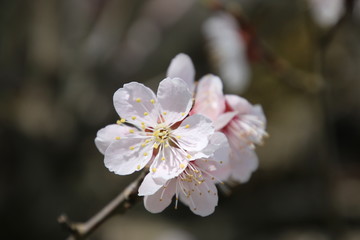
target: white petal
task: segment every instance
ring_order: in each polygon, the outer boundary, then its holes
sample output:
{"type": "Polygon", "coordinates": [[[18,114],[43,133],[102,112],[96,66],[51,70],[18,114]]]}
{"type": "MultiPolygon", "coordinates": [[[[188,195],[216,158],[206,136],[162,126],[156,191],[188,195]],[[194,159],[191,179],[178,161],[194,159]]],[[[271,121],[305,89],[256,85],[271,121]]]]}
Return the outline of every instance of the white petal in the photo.
{"type": "Polygon", "coordinates": [[[232,107],[232,110],[236,111],[240,114],[243,114],[248,113],[251,111],[252,107],[252,105],[245,99],[236,95],[227,94],[225,97],[226,102],[231,109],[232,107]]]}
{"type": "Polygon", "coordinates": [[[195,71],[194,66],[191,59],[188,55],[181,53],[180,53],[172,59],[167,71],[167,77],[172,78],[179,78],[185,81],[188,86],[189,90],[192,92],[194,88],[194,83],[195,71]]]}
{"type": "Polygon", "coordinates": [[[166,147],[159,151],[158,155],[156,157],[150,167],[151,176],[157,184],[163,184],[167,181],[179,175],[187,167],[188,161],[185,154],[180,149],[172,147],[166,147]],[[164,157],[164,160],[161,159],[164,157]]]}
{"type": "Polygon", "coordinates": [[[135,82],[130,82],[132,83],[125,84],[123,88],[118,89],[115,93],[113,99],[115,108],[120,117],[126,119],[126,121],[134,124],[140,126],[142,122],[152,126],[157,123],[158,115],[157,100],[155,95],[152,90],[146,87],[142,84],[135,82]],[[135,120],[132,118],[135,117],[135,120]]]}
{"type": "Polygon", "coordinates": [[[167,78],[160,82],[157,94],[158,100],[162,110],[163,116],[165,119],[167,124],[171,124],[180,121],[185,118],[189,111],[192,105],[192,94],[189,90],[185,82],[178,78],[167,78]]]}
{"type": "Polygon", "coordinates": [[[205,148],[208,144],[209,140],[208,141],[208,137],[214,133],[214,128],[212,124],[212,121],[204,116],[199,114],[195,114],[185,119],[178,128],[173,131],[172,134],[179,137],[178,142],[181,148],[191,152],[195,151],[199,151],[205,148]]]}
{"type": "Polygon", "coordinates": [[[256,154],[253,149],[247,148],[243,148],[245,149],[237,150],[233,150],[231,157],[232,177],[233,179],[238,181],[242,183],[246,182],[250,179],[251,175],[258,167],[258,158],[256,154]]]}
{"type": "Polygon", "coordinates": [[[204,217],[209,215],[213,213],[218,202],[217,190],[213,181],[208,179],[200,184],[195,185],[194,182],[190,183],[184,182],[183,187],[187,190],[188,194],[186,197],[182,191],[181,201],[188,205],[192,212],[196,214],[204,217]]]}
{"type": "Polygon", "coordinates": [[[122,138],[129,134],[130,129],[132,129],[135,131],[139,131],[135,128],[134,128],[124,125],[123,125],[114,124],[106,126],[106,127],[99,130],[95,139],[95,143],[99,151],[103,154],[104,154],[106,150],[110,145],[112,143],[118,140],[118,138],[122,138]]]}
{"type": "Polygon", "coordinates": [[[152,156],[153,150],[152,146],[149,144],[144,147],[140,146],[144,142],[144,138],[126,138],[117,141],[110,145],[107,149],[105,153],[105,166],[111,171],[117,174],[122,175],[127,175],[142,169],[150,160],[152,156]]]}
{"type": "Polygon", "coordinates": [[[150,174],[147,174],[144,179],[138,190],[139,194],[138,195],[140,196],[151,195],[155,193],[157,191],[163,186],[162,184],[158,184],[155,182],[150,174]]]}
{"type": "Polygon", "coordinates": [[[214,123],[214,126],[217,131],[220,130],[226,126],[238,113],[237,111],[230,111],[232,112],[227,112],[223,114],[222,114],[218,117],[214,123]]]}
{"type": "Polygon", "coordinates": [[[172,198],[175,194],[175,188],[176,180],[174,179],[172,180],[171,180],[167,183],[166,188],[163,187],[158,190],[155,194],[146,196],[144,198],[144,205],[145,207],[149,212],[156,213],[162,212],[166,207],[170,205],[172,198]]]}
{"type": "Polygon", "coordinates": [[[212,74],[208,74],[201,78],[199,82],[197,87],[197,91],[195,100],[195,104],[191,112],[196,113],[202,114],[206,116],[212,120],[215,121],[221,113],[222,114],[225,110],[225,99],[223,93],[223,87],[220,78],[212,74]]]}

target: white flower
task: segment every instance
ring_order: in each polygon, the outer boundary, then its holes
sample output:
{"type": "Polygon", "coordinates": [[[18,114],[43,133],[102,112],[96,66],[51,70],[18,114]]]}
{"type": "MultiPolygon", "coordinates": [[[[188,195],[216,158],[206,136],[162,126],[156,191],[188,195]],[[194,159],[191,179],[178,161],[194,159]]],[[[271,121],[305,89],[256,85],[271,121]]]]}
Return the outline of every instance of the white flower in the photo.
{"type": "Polygon", "coordinates": [[[212,152],[211,157],[207,158],[202,158],[191,161],[180,175],[168,181],[164,184],[157,184],[150,175],[147,175],[139,189],[139,195],[145,195],[144,200],[145,209],[153,213],[157,213],[163,211],[171,202],[174,195],[176,199],[175,208],[177,208],[178,201],[179,199],[191,209],[196,214],[202,216],[206,216],[213,213],[218,201],[217,190],[215,184],[220,182],[228,178],[228,163],[229,147],[226,137],[221,133],[216,133],[211,136],[207,151],[212,152]]]}
{"type": "Polygon", "coordinates": [[[99,131],[96,142],[99,149],[105,156],[105,166],[111,171],[120,175],[126,175],[142,169],[150,163],[150,174],[153,179],[159,183],[165,183],[167,180],[177,176],[187,167],[189,161],[193,160],[199,156],[207,156],[206,151],[202,151],[208,144],[208,138],[214,131],[211,120],[201,115],[195,115],[187,117],[192,105],[192,94],[189,90],[187,84],[182,80],[178,78],[167,78],[160,82],[156,97],[150,89],[139,83],[133,82],[125,85],[114,93],[114,105],[117,112],[122,119],[118,121],[121,125],[116,127],[112,125],[99,131]],[[126,123],[135,126],[132,128],[122,124],[126,123]],[[113,131],[114,129],[122,136],[117,136],[113,131]],[[119,139],[110,141],[106,139],[119,139]],[[125,135],[124,132],[128,131],[125,135]]]}
{"type": "Polygon", "coordinates": [[[191,112],[193,114],[197,113],[205,115],[214,121],[215,130],[224,133],[228,139],[231,148],[230,161],[231,169],[230,169],[232,178],[240,182],[245,182],[249,180],[251,173],[257,169],[258,165],[258,159],[254,150],[255,144],[261,144],[264,136],[268,136],[265,130],[266,124],[266,120],[263,112],[261,106],[257,105],[252,105],[245,99],[235,95],[224,95],[222,91],[222,84],[219,77],[212,75],[207,75],[200,80],[198,86],[195,100],[195,104],[191,112]]]}

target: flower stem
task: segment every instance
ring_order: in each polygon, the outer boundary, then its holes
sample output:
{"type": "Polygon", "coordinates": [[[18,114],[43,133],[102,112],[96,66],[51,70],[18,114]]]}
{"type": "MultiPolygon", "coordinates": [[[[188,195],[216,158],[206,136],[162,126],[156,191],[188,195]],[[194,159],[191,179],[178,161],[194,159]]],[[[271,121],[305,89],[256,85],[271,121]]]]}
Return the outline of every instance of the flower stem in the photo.
{"type": "Polygon", "coordinates": [[[144,170],[135,181],[131,183],[117,196],[103,208],[86,222],[72,222],[64,213],[58,217],[58,223],[66,230],[71,233],[67,240],[76,240],[85,239],[92,233],[112,215],[116,210],[120,209],[124,211],[130,208],[136,203],[139,198],[137,194],[138,189],[141,183],[144,178],[146,172],[144,170]]]}

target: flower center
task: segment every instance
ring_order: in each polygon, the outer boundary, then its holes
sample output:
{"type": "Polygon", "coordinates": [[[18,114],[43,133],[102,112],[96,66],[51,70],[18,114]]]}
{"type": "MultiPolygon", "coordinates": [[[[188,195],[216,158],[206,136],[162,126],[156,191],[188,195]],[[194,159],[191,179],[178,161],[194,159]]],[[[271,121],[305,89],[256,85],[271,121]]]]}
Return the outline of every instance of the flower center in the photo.
{"type": "Polygon", "coordinates": [[[163,143],[167,141],[170,136],[171,132],[171,129],[163,124],[159,124],[155,129],[154,133],[153,131],[153,136],[155,137],[155,141],[158,143],[163,143]]]}

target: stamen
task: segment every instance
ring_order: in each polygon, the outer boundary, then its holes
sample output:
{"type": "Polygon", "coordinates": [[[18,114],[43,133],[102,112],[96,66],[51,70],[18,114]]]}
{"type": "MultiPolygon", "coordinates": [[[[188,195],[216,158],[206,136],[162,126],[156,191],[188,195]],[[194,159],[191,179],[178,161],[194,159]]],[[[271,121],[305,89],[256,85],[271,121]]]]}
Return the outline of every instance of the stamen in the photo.
{"type": "Polygon", "coordinates": [[[183,113],[181,113],[182,116],[186,116],[185,115],[184,111],[183,113]]]}
{"type": "Polygon", "coordinates": [[[130,150],[134,150],[135,149],[134,146],[130,146],[129,148],[130,150]]]}
{"type": "Polygon", "coordinates": [[[148,112],[144,112],[144,116],[147,116],[149,113],[148,112]]]}
{"type": "Polygon", "coordinates": [[[156,168],[152,168],[152,172],[154,173],[158,170],[156,168]]]}
{"type": "Polygon", "coordinates": [[[141,102],[141,99],[140,98],[136,98],[135,101],[139,103],[141,102]]]}
{"type": "Polygon", "coordinates": [[[191,158],[191,155],[187,154],[189,155],[185,156],[189,159],[191,158]]]}
{"type": "Polygon", "coordinates": [[[117,140],[120,140],[122,138],[118,136],[114,138],[117,140]]]}
{"type": "Polygon", "coordinates": [[[184,126],[186,127],[184,128],[189,128],[191,126],[188,124],[184,126]]]}
{"type": "Polygon", "coordinates": [[[186,166],[184,164],[180,164],[180,168],[184,169],[183,168],[186,166]]]}
{"type": "Polygon", "coordinates": [[[165,157],[162,157],[161,160],[164,161],[165,161],[165,157]]]}
{"type": "Polygon", "coordinates": [[[149,101],[153,104],[156,102],[154,101],[156,100],[152,99],[149,101]]]}
{"type": "Polygon", "coordinates": [[[136,116],[133,116],[131,117],[133,121],[134,120],[136,119],[136,116]]]}
{"type": "Polygon", "coordinates": [[[146,156],[149,154],[145,152],[143,155],[146,156]]]}
{"type": "Polygon", "coordinates": [[[132,129],[129,130],[130,133],[134,133],[134,130],[132,129]]]}
{"type": "Polygon", "coordinates": [[[141,166],[139,165],[137,165],[137,170],[140,170],[141,166]]]}
{"type": "Polygon", "coordinates": [[[182,137],[178,135],[178,136],[175,137],[178,139],[180,139],[182,137]]]}
{"type": "Polygon", "coordinates": [[[163,112],[163,115],[166,115],[167,113],[168,112],[163,112]]]}
{"type": "Polygon", "coordinates": [[[159,146],[157,143],[154,143],[153,148],[157,149],[159,146]]]}

